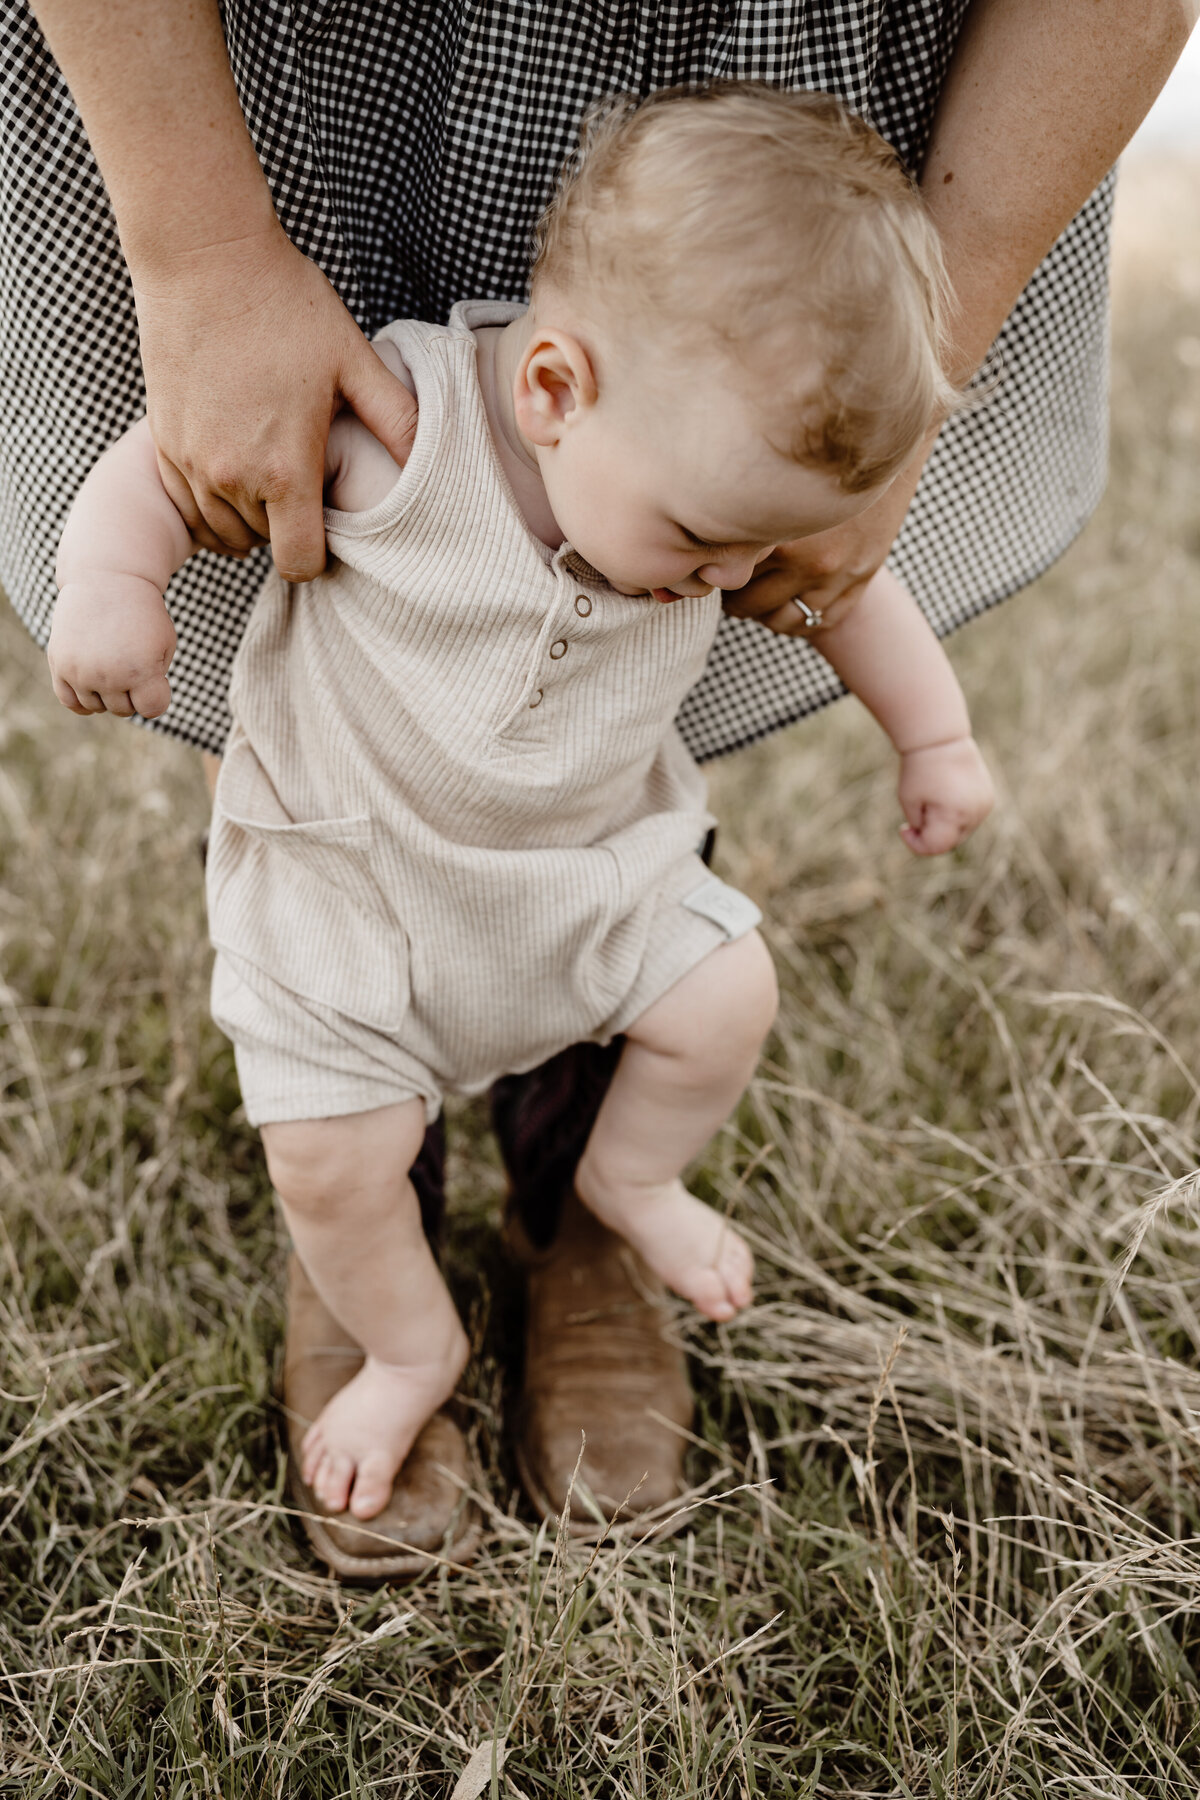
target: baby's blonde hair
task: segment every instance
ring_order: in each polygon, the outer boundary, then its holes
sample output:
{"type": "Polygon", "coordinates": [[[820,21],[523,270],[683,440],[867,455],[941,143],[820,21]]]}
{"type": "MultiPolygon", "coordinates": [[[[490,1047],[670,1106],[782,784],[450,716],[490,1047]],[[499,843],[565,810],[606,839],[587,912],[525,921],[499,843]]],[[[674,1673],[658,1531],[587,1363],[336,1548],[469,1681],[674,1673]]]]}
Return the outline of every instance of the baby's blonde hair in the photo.
{"type": "Polygon", "coordinates": [[[893,148],[831,96],[731,82],[604,102],[586,119],[580,145],[537,229],[532,294],[548,288],[577,299],[592,319],[618,318],[633,332],[695,356],[698,331],[760,382],[787,423],[779,449],[800,463],[830,469],[845,492],[862,493],[887,479],[906,461],[932,422],[956,409],[962,398],[943,374],[948,288],[935,229],[893,148]]]}

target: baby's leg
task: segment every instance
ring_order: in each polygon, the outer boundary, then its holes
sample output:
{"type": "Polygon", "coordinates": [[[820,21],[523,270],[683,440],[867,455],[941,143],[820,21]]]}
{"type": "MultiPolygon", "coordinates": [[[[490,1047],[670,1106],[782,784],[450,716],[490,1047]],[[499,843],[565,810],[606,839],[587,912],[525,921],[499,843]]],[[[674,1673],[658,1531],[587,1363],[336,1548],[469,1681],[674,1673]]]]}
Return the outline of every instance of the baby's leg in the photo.
{"type": "Polygon", "coordinates": [[[728,1115],[749,1080],[778,1001],[771,959],[758,933],[752,933],[714,951],[630,1026],[620,1061],[579,1165],[575,1182],[580,1198],[608,1227],[625,1237],[664,1281],[714,1320],[728,1319],[750,1300],[753,1260],[747,1244],[718,1214],[688,1193],[677,1177],[728,1115]]]}
{"type": "Polygon", "coordinates": [[[386,1505],[394,1478],[422,1426],[451,1396],[467,1359],[468,1342],[422,1229],[418,1199],[407,1174],[425,1136],[424,1103],[416,1100],[342,1117],[264,1125],[262,1133],[269,1168],[299,1259],[332,1315],[363,1346],[367,1361],[326,1406],[303,1439],[301,1475],[331,1513],[348,1509],[359,1519],[373,1518],[386,1505]]]}

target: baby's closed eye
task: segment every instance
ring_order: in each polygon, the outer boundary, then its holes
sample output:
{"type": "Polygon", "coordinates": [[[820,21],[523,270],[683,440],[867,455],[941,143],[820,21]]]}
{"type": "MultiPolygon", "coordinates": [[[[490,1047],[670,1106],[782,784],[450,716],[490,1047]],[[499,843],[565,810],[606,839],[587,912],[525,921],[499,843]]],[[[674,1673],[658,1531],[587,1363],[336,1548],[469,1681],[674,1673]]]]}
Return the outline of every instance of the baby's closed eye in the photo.
{"type": "Polygon", "coordinates": [[[702,539],[685,527],[679,526],[678,528],[688,547],[712,553],[722,551],[730,546],[723,543],[715,543],[702,539]]]}

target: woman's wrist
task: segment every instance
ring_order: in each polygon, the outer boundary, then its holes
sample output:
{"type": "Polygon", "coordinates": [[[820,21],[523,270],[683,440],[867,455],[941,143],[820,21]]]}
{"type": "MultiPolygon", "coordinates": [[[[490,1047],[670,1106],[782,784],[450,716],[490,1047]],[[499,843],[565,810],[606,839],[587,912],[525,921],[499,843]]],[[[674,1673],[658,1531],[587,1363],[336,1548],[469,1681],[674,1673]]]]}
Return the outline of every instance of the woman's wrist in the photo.
{"type": "Polygon", "coordinates": [[[238,218],[222,221],[207,233],[194,220],[191,229],[160,233],[131,233],[128,240],[122,227],[122,247],[129,268],[136,299],[183,305],[187,310],[200,309],[214,319],[230,312],[244,313],[248,298],[264,283],[275,281],[281,258],[297,255],[267,198],[267,206],[255,209],[247,206],[238,218]]]}
{"type": "Polygon", "coordinates": [[[213,287],[232,303],[236,297],[225,284],[263,267],[286,239],[260,169],[257,181],[243,180],[240,191],[229,195],[230,203],[212,211],[156,205],[153,197],[130,201],[116,210],[122,250],[136,290],[168,293],[180,283],[189,288],[209,270],[213,287]]]}
{"type": "Polygon", "coordinates": [[[276,218],[270,192],[244,120],[225,45],[217,0],[107,0],[104,8],[79,6],[76,0],[31,0],[33,10],[77,104],[112,201],[124,252],[134,276],[152,280],[172,273],[185,258],[268,230],[276,218]]]}

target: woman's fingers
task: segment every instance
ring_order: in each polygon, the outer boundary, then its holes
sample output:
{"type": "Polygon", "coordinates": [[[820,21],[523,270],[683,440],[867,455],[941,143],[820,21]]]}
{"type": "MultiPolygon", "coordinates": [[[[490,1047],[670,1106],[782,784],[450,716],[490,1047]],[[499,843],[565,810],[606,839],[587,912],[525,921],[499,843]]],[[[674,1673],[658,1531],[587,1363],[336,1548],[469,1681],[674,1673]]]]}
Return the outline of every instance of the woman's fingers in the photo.
{"type": "Polygon", "coordinates": [[[321,483],[296,481],[278,500],[268,502],[266,508],[273,559],[280,576],[286,581],[301,582],[315,579],[325,567],[325,540],[321,483]]]}
{"type": "Polygon", "coordinates": [[[196,491],[183,473],[159,450],[158,463],[163,484],[197,544],[201,547],[226,555],[241,556],[266,541],[266,514],[262,513],[262,531],[252,528],[230,501],[208,488],[200,487],[196,491]]]}
{"type": "Polygon", "coordinates": [[[131,687],[127,696],[130,703],[130,712],[146,719],[160,718],[167,710],[170,703],[170,687],[165,675],[161,674],[142,679],[131,687]]]}
{"type": "Polygon", "coordinates": [[[170,700],[170,689],[165,676],[154,677],[144,681],[131,690],[106,689],[102,691],[91,689],[77,689],[57,675],[53,680],[54,695],[64,707],[79,716],[91,716],[106,712],[119,717],[139,716],[147,719],[159,717],[167,710],[170,700]]]}
{"type": "Polygon", "coordinates": [[[778,547],[743,588],[724,596],[725,611],[735,617],[753,619],[779,635],[808,637],[838,622],[853,606],[874,569],[863,573],[857,563],[832,574],[815,575],[806,552],[807,539],[778,547]],[[797,598],[804,602],[803,608],[794,603],[797,598]],[[821,621],[815,625],[813,614],[821,621]]]}
{"type": "MultiPolygon", "coordinates": [[[[202,491],[198,498],[204,524],[214,541],[214,546],[224,553],[239,557],[246,555],[257,546],[267,541],[268,532],[251,525],[231,500],[209,488],[202,491]]],[[[247,505],[249,496],[242,496],[242,502],[256,519],[261,508],[256,505],[247,505]]]]}
{"type": "Polygon", "coordinates": [[[209,531],[187,480],[180,469],[156,445],[156,454],[161,479],[170,498],[186,524],[193,539],[204,548],[215,549],[219,547],[209,531]]]}
{"type": "Polygon", "coordinates": [[[89,709],[84,706],[72,684],[57,675],[52,675],[53,690],[59,703],[76,715],[86,716],[89,709]]]}
{"type": "Polygon", "coordinates": [[[359,329],[325,276],[276,227],[256,237],[208,247],[154,288],[136,291],[150,424],[166,489],[199,546],[243,555],[275,531],[275,549],[290,576],[314,576],[324,564],[321,506],[325,446],[331,420],[341,403],[341,371],[370,353],[359,329]]]}
{"type": "Polygon", "coordinates": [[[823,629],[840,623],[857,602],[870,579],[885,563],[906,515],[928,451],[927,443],[879,495],[842,525],[831,530],[779,546],[766,558],[743,589],[724,597],[725,610],[733,617],[753,618],[774,632],[791,636],[816,637],[793,597],[799,597],[808,609],[820,613],[823,629]]]}
{"type": "Polygon", "coordinates": [[[133,717],[137,710],[134,705],[128,690],[102,690],[99,696],[104,711],[119,717],[133,717]]]}

